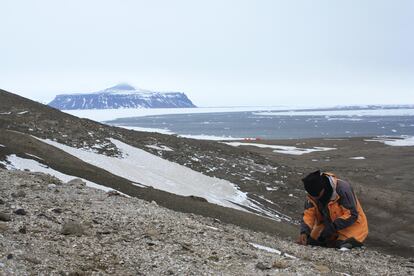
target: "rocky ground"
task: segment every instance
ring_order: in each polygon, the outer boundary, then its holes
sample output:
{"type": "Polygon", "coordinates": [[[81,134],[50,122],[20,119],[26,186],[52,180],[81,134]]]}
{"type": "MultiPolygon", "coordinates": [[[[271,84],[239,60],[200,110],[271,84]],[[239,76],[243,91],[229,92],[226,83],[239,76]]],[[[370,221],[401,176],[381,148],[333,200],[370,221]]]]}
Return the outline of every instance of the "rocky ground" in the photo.
{"type": "Polygon", "coordinates": [[[7,275],[211,275],[347,275],[407,275],[414,274],[414,259],[410,259],[382,254],[366,249],[361,249],[343,252],[333,249],[325,249],[300,246],[291,241],[281,239],[276,236],[246,230],[230,224],[225,224],[220,221],[191,214],[178,213],[149,202],[89,188],[80,181],[76,180],[63,184],[57,179],[46,174],[0,170],[0,275],[7,275]],[[257,244],[282,251],[269,252],[257,247],[257,244]]]}
{"type": "Polygon", "coordinates": [[[0,90],[0,144],[5,146],[0,148],[0,162],[5,160],[8,155],[13,154],[32,159],[35,154],[43,159],[38,161],[58,171],[86,179],[121,191],[127,194],[149,201],[155,200],[160,205],[181,212],[188,212],[219,219],[223,221],[251,229],[280,236],[294,238],[298,233],[298,222],[302,212],[305,193],[302,186],[301,179],[305,174],[317,169],[333,172],[352,183],[367,215],[370,228],[370,233],[366,242],[367,246],[391,254],[396,254],[409,257],[413,255],[414,242],[414,192],[412,183],[414,166],[414,147],[392,147],[376,142],[368,142],[363,138],[342,139],[338,140],[312,139],[277,141],[259,141],[259,143],[305,147],[319,146],[337,148],[332,151],[316,152],[298,156],[293,156],[274,152],[270,149],[262,149],[255,147],[244,147],[238,148],[216,142],[188,139],[154,133],[145,133],[113,127],[85,119],[78,118],[49,107],[2,90],[0,90]],[[170,161],[175,162],[207,175],[227,180],[233,183],[250,198],[272,211],[282,214],[291,219],[278,224],[273,221],[266,221],[262,217],[245,215],[204,202],[174,195],[155,189],[145,189],[132,185],[129,181],[97,168],[39,142],[32,136],[54,140],[73,147],[90,149],[105,155],[116,156],[120,154],[118,150],[110,141],[111,137],[135,147],[143,149],[170,161]],[[362,156],[366,158],[361,160],[353,160],[349,158],[362,156]],[[158,150],[166,146],[173,151],[158,150]]]}

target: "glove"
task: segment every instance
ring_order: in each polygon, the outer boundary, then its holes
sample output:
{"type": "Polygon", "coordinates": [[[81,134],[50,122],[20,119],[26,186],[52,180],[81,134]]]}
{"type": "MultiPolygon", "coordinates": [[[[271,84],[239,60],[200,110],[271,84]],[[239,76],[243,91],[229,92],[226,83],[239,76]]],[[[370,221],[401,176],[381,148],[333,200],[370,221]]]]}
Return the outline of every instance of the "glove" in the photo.
{"type": "Polygon", "coordinates": [[[326,223],[324,228],[321,233],[318,239],[318,241],[325,241],[329,240],[330,237],[336,233],[336,229],[333,223],[326,223]]]}

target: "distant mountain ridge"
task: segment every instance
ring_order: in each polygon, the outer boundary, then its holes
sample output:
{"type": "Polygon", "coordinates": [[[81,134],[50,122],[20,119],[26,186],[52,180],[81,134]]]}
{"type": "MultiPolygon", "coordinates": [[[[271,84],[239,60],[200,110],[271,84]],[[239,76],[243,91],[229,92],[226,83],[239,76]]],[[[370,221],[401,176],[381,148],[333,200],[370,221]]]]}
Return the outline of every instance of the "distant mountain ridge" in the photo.
{"type": "Polygon", "coordinates": [[[57,95],[54,100],[49,103],[49,106],[62,110],[91,109],[107,109],[130,108],[192,108],[196,107],[184,92],[156,92],[148,90],[138,89],[128,84],[123,83],[97,92],[81,94],[83,93],[63,94],[57,95]]]}

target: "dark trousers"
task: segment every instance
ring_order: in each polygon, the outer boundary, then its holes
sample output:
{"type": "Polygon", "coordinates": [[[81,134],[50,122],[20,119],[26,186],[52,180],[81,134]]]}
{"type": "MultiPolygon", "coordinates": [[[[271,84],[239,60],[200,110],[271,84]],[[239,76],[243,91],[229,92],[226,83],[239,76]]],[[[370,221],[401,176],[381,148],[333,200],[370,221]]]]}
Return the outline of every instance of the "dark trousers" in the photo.
{"type": "Polygon", "coordinates": [[[354,248],[363,246],[363,243],[360,242],[353,238],[351,238],[344,240],[336,240],[328,242],[329,241],[324,241],[316,240],[308,236],[308,241],[307,243],[308,245],[325,247],[336,248],[340,248],[346,245],[346,246],[350,248],[354,248]]]}

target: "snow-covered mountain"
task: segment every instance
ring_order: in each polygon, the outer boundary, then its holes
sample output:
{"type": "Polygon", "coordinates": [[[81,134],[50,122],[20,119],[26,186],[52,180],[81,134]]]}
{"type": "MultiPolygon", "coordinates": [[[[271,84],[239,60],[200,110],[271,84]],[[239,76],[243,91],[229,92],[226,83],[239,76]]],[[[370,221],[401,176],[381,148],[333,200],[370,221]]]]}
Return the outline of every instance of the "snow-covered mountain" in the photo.
{"type": "Polygon", "coordinates": [[[94,93],[84,94],[65,94],[57,95],[53,101],[49,103],[50,106],[62,110],[87,109],[106,109],[129,108],[187,108],[196,107],[184,92],[157,92],[135,88],[128,84],[119,84],[115,86],[94,93]]]}

